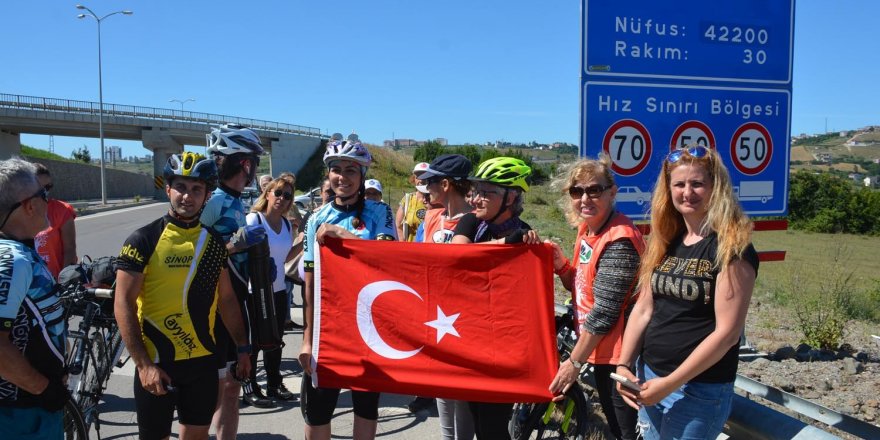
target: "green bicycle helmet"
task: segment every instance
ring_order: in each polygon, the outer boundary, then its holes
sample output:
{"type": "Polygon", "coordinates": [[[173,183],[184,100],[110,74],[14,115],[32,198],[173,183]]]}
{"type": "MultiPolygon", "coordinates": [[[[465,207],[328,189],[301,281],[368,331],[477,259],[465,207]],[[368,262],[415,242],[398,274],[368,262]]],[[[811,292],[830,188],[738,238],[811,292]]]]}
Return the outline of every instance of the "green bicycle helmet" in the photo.
{"type": "Polygon", "coordinates": [[[480,164],[474,175],[470,180],[475,181],[483,181],[504,187],[519,188],[525,191],[529,191],[529,186],[525,178],[530,177],[532,170],[523,160],[511,157],[496,157],[487,160],[480,164]]]}

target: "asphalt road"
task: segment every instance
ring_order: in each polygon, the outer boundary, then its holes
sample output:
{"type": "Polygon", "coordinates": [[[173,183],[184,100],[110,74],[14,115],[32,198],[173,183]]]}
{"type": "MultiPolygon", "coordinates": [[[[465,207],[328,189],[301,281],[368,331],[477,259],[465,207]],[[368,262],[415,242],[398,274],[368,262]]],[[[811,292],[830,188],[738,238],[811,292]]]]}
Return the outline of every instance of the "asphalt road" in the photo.
{"type": "MultiPolygon", "coordinates": [[[[96,257],[117,254],[125,238],[136,229],[161,216],[167,209],[167,203],[159,203],[151,205],[123,209],[84,216],[76,219],[78,254],[96,257]]],[[[123,367],[114,370],[100,408],[101,439],[120,439],[137,438],[137,420],[134,411],[133,388],[135,371],[131,362],[127,362],[123,367]]],[[[303,438],[304,425],[298,401],[282,404],[272,409],[259,409],[247,406],[241,408],[239,439],[260,439],[277,440],[291,438],[296,439],[303,438]]],[[[392,439],[424,439],[439,438],[439,425],[435,410],[429,413],[412,414],[405,408],[412,396],[383,394],[380,402],[378,432],[377,437],[392,439]]],[[[296,358],[301,345],[301,331],[285,333],[282,363],[282,372],[285,384],[291,391],[298,393],[301,387],[301,368],[296,358]]],[[[340,439],[352,438],[352,423],[353,417],[349,392],[342,392],[333,421],[333,438],[340,439]]],[[[292,309],[296,322],[301,322],[301,308],[292,309]]],[[[300,293],[296,292],[296,304],[302,304],[300,293]]],[[[257,380],[265,386],[265,378],[262,374],[257,380]]],[[[90,438],[98,438],[93,427],[90,438]]]]}

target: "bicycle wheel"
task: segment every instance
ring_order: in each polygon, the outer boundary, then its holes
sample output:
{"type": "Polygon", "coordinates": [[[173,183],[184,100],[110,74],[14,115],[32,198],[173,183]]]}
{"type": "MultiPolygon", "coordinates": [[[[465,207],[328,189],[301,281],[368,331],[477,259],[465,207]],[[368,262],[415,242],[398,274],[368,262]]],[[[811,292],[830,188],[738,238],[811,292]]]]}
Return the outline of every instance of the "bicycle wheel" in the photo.
{"type": "Polygon", "coordinates": [[[77,397],[77,401],[82,411],[84,422],[87,427],[91,426],[96,415],[96,409],[103,391],[103,381],[105,377],[109,376],[110,367],[107,358],[107,350],[103,335],[98,331],[94,331],[90,337],[90,347],[86,357],[87,361],[84,362],[79,393],[77,397]]]}
{"type": "Polygon", "coordinates": [[[580,387],[575,385],[570,388],[565,394],[565,398],[560,402],[538,403],[521,403],[515,405],[512,418],[509,425],[509,431],[513,440],[539,439],[561,439],[584,440],[587,427],[588,408],[586,399],[580,387]]]}
{"type": "Polygon", "coordinates": [[[88,431],[82,414],[79,408],[73,399],[69,399],[63,409],[63,421],[65,440],[88,440],[88,431]]]}

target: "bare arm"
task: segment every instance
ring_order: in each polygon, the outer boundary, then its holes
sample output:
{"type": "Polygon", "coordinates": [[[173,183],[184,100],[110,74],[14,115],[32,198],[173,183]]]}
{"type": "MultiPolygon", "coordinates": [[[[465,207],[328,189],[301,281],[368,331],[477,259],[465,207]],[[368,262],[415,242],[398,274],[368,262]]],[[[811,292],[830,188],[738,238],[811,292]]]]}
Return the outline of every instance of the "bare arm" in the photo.
{"type": "Polygon", "coordinates": [[[314,299],[314,272],[306,271],[304,282],[304,325],[302,347],[299,357],[299,361],[305,373],[310,375],[313,374],[311,367],[311,362],[313,327],[314,299]]]}
{"type": "Polygon", "coordinates": [[[4,359],[0,366],[0,376],[27,392],[35,395],[40,394],[46,389],[49,384],[49,379],[36,370],[9,339],[9,331],[0,331],[0,359],[4,359]]]}
{"type": "Polygon", "coordinates": [[[406,240],[404,228],[404,214],[405,216],[404,208],[404,204],[400,204],[398,209],[396,213],[395,220],[396,227],[398,236],[402,242],[406,240]]]}
{"type": "Polygon", "coordinates": [[[77,263],[77,252],[76,235],[75,222],[71,219],[64,223],[60,229],[63,251],[62,267],[77,263]]]}
{"type": "MultiPolygon", "coordinates": [[[[221,273],[218,282],[219,297],[218,308],[224,325],[235,343],[239,348],[250,344],[244,326],[244,321],[241,312],[241,308],[232,286],[228,271],[225,268],[221,273]]],[[[250,353],[244,353],[238,352],[238,364],[236,373],[239,378],[250,376],[251,365],[250,360],[250,353]]]]}
{"type": "Polygon", "coordinates": [[[318,229],[315,236],[315,241],[319,244],[323,244],[325,238],[329,237],[333,238],[348,239],[360,239],[360,237],[347,230],[340,226],[326,223],[323,223],[318,229]]]}
{"type": "Polygon", "coordinates": [[[456,235],[452,238],[451,243],[456,244],[470,244],[474,242],[471,239],[464,235],[456,235]]]}
{"type": "Polygon", "coordinates": [[[646,405],[654,405],[679,387],[717,363],[739,339],[745,324],[745,320],[756,277],[755,269],[746,261],[740,259],[731,263],[719,273],[716,285],[714,310],[716,321],[715,330],[706,337],[685,360],[682,364],[666,377],[657,378],[647,382],[641,394],[641,402],[646,405]]]}
{"type": "Polygon", "coordinates": [[[569,292],[573,291],[573,284],[576,271],[564,254],[559,244],[551,240],[546,240],[543,242],[551,245],[553,252],[553,258],[554,272],[559,278],[563,285],[569,292]]]}
{"type": "Polygon", "coordinates": [[[137,373],[143,388],[150,393],[161,395],[166,394],[165,385],[170,383],[170,377],[150,359],[145,347],[142,337],[142,329],[137,316],[137,307],[136,302],[144,284],[144,274],[125,270],[118,270],[115,291],[114,312],[123,341],[137,369],[137,373]]]}
{"type": "MultiPolygon", "coordinates": [[[[622,341],[622,346],[618,362],[619,365],[627,365],[631,368],[617,367],[615,373],[620,374],[637,383],[639,382],[638,378],[632,373],[631,369],[637,356],[637,352],[642,344],[644,333],[650,321],[653,311],[653,300],[651,288],[647,286],[641,286],[638,298],[627,322],[622,341]]],[[[617,389],[628,405],[638,410],[637,400],[639,395],[617,384],[617,389]]]]}

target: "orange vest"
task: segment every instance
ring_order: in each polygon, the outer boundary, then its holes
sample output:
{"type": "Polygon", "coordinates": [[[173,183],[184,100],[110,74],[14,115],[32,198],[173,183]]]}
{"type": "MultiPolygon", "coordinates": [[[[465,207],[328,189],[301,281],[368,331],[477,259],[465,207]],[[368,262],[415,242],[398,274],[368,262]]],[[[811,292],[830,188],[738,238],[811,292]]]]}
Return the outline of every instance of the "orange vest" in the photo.
{"type": "MultiPolygon", "coordinates": [[[[580,225],[575,243],[573,264],[576,268],[575,283],[573,295],[576,306],[575,312],[578,334],[595,302],[592,287],[597,271],[597,262],[608,244],[623,238],[628,238],[636,249],[640,256],[644,252],[645,244],[642,235],[629,218],[620,213],[615,213],[613,217],[600,235],[588,236],[588,228],[586,222],[580,225]]],[[[588,358],[588,362],[595,364],[615,365],[618,361],[622,343],[622,337],[625,326],[624,312],[628,306],[634,299],[631,293],[625,300],[619,313],[619,317],[616,323],[602,339],[588,358]]],[[[635,288],[637,280],[634,276],[631,290],[635,288]]]]}
{"type": "Polygon", "coordinates": [[[428,243],[450,243],[453,236],[455,228],[462,216],[458,216],[455,218],[444,218],[443,213],[447,210],[444,208],[434,208],[427,211],[423,225],[423,242],[428,243]]]}
{"type": "Polygon", "coordinates": [[[43,259],[53,276],[57,279],[59,273],[62,268],[64,249],[61,234],[61,228],[66,222],[75,220],[76,213],[72,206],[62,201],[55,199],[50,199],[47,203],[47,217],[49,221],[49,228],[38,233],[34,240],[36,250],[43,259]]]}

